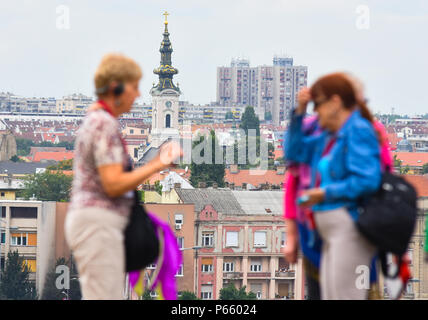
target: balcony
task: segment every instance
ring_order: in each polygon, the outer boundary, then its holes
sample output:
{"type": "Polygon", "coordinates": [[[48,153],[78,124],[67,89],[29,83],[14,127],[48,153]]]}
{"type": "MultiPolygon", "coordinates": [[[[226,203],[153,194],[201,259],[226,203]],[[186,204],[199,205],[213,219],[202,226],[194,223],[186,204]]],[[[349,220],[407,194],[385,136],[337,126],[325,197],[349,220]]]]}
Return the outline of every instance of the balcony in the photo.
{"type": "Polygon", "coordinates": [[[269,272],[248,272],[247,275],[248,278],[271,278],[271,273],[269,272]]]}
{"type": "Polygon", "coordinates": [[[223,272],[223,279],[239,279],[243,278],[243,273],[241,272],[223,272]]]}
{"type": "Polygon", "coordinates": [[[279,271],[275,272],[275,277],[278,278],[295,278],[295,271],[279,271]]]}

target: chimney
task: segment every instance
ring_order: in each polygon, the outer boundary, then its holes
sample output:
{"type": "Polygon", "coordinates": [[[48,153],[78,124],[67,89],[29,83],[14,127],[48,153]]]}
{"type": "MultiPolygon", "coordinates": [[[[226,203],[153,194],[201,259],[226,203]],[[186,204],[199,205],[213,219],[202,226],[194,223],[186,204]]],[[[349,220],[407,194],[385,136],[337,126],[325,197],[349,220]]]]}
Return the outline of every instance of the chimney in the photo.
{"type": "Polygon", "coordinates": [[[181,189],[181,183],[174,183],[174,189],[181,189]]]}
{"type": "Polygon", "coordinates": [[[198,188],[206,188],[206,183],[204,182],[198,182],[198,188]]]}
{"type": "Polygon", "coordinates": [[[239,173],[239,171],[238,164],[231,164],[230,167],[230,173],[233,174],[239,173]]]}

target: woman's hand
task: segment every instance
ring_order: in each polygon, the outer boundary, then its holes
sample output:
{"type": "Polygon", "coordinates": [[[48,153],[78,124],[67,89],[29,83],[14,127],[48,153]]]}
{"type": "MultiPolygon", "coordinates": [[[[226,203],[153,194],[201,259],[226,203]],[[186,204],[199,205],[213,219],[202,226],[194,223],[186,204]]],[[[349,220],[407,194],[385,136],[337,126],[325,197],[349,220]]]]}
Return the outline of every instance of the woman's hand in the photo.
{"type": "Polygon", "coordinates": [[[174,164],[174,160],[175,161],[183,156],[183,151],[179,144],[173,141],[168,143],[164,146],[161,149],[158,155],[158,156],[157,160],[161,163],[161,167],[165,168],[169,167],[174,164]]]}
{"type": "Polygon", "coordinates": [[[287,243],[286,243],[285,247],[283,247],[282,251],[288,263],[293,263],[293,264],[297,262],[297,255],[298,249],[297,240],[295,237],[293,240],[289,239],[287,239],[287,243]]]}
{"type": "Polygon", "coordinates": [[[325,192],[325,190],[321,188],[314,188],[306,191],[302,192],[301,197],[306,197],[309,199],[308,200],[300,204],[301,206],[308,207],[312,206],[321,202],[324,200],[325,192]]]}
{"type": "Polygon", "coordinates": [[[305,87],[301,89],[298,94],[298,106],[296,109],[296,113],[299,115],[304,114],[306,111],[308,103],[312,100],[310,89],[306,87],[305,87]]]}
{"type": "Polygon", "coordinates": [[[287,240],[285,245],[282,249],[282,253],[284,254],[286,260],[290,263],[296,263],[297,261],[298,243],[298,233],[297,224],[295,220],[293,219],[286,219],[287,231],[287,240]]]}

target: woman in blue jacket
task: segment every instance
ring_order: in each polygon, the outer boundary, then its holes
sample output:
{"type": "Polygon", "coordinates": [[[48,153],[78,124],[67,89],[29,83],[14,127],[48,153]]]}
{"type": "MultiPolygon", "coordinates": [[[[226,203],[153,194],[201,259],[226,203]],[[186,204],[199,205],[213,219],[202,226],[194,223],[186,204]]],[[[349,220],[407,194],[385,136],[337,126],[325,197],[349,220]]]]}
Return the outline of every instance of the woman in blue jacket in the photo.
{"type": "Polygon", "coordinates": [[[286,136],[285,153],[288,160],[309,164],[311,168],[311,189],[303,192],[300,198],[300,205],[313,207],[316,226],[323,241],[321,258],[320,275],[321,299],[366,299],[370,285],[369,267],[376,249],[360,234],[354,222],[358,219],[357,205],[360,200],[378,189],[381,178],[379,143],[372,124],[373,118],[365,104],[357,99],[352,84],[343,74],[335,73],[320,78],[310,89],[304,89],[299,93],[298,106],[293,112],[290,127],[286,136]],[[302,130],[302,122],[308,103],[314,101],[314,110],[318,116],[319,125],[324,131],[316,136],[306,136],[302,130]]]}

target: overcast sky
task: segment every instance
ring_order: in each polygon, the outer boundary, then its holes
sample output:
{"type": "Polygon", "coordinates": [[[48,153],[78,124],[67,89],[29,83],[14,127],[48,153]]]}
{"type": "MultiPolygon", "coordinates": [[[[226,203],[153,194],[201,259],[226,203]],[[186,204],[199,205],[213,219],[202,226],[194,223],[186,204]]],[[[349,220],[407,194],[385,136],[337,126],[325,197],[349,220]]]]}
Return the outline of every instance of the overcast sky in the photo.
{"type": "Polygon", "coordinates": [[[366,86],[366,94],[374,111],[390,112],[394,106],[396,113],[428,113],[427,75],[428,71],[428,1],[424,0],[262,0],[179,0],[174,1],[160,0],[34,0],[1,0],[0,7],[0,91],[8,91],[25,96],[51,96],[56,97],[79,92],[89,95],[93,94],[93,74],[103,54],[113,51],[126,54],[138,61],[142,67],[144,76],[140,86],[143,101],[150,102],[149,89],[157,79],[152,70],[159,65],[160,57],[159,49],[163,31],[164,9],[169,12],[169,28],[173,49],[172,63],[180,72],[175,78],[183,93],[181,99],[197,104],[204,104],[216,100],[216,66],[229,66],[232,57],[246,57],[252,66],[272,64],[274,54],[291,54],[296,65],[308,65],[309,85],[319,76],[332,71],[344,70],[352,72],[363,80],[366,86]],[[69,9],[70,29],[57,29],[57,22],[61,15],[56,9],[63,4],[69,9]],[[368,7],[369,21],[365,14],[368,7]]]}

